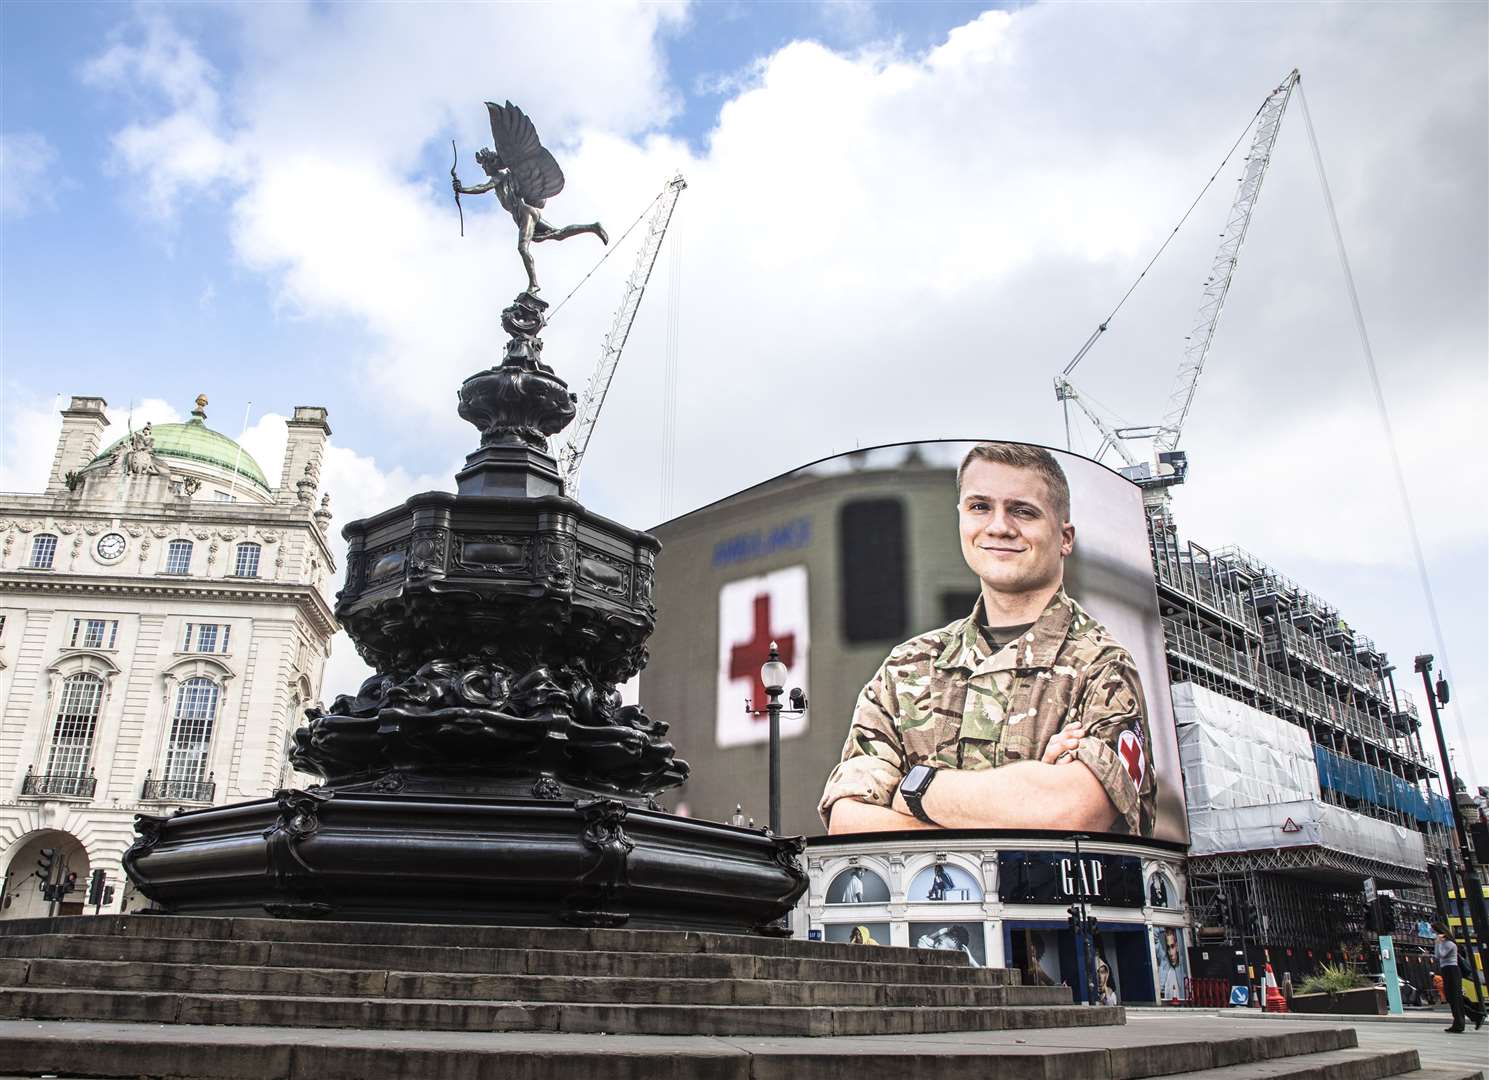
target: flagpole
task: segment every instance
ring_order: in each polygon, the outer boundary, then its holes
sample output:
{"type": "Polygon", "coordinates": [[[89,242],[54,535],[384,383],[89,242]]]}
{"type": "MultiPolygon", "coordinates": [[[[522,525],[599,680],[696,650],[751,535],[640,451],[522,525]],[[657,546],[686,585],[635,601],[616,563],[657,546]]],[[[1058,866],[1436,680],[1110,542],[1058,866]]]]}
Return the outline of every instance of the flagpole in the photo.
{"type": "Polygon", "coordinates": [[[252,403],[250,399],[247,404],[243,423],[238,442],[230,485],[229,496],[229,502],[235,501],[236,480],[238,475],[238,469],[243,452],[241,442],[247,430],[252,403]]]}

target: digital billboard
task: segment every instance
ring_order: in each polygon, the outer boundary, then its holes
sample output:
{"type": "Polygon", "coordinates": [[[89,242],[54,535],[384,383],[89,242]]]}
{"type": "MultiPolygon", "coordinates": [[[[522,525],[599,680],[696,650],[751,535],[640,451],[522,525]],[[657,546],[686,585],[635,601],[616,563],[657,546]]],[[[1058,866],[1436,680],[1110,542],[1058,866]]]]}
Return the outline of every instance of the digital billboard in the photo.
{"type": "Polygon", "coordinates": [[[637,692],[650,713],[667,720],[679,754],[693,765],[687,788],[675,794],[694,814],[727,821],[739,804],[748,818],[765,819],[768,725],[759,673],[773,641],[788,668],[787,689],[801,688],[809,707],[781,716],[782,828],[792,833],[866,833],[891,828],[991,828],[1108,834],[1186,842],[1182,788],[1142,491],[1117,473],[1080,456],[1013,443],[1015,462],[974,461],[973,478],[1015,485],[967,492],[993,501],[966,506],[957,472],[975,441],[941,440],[864,448],[808,464],[655,527],[663,546],[656,577],[657,623],[637,692]],[[916,765],[935,770],[918,818],[898,795],[916,765]],[[869,824],[863,810],[894,814],[869,824]]]}
{"type": "MultiPolygon", "coordinates": [[[[825,778],[818,811],[831,834],[848,834],[939,828],[992,828],[1116,834],[1183,841],[1186,833],[1180,773],[1142,494],[1131,482],[1087,459],[1021,443],[934,444],[937,454],[956,453],[957,467],[940,527],[954,532],[969,579],[968,608],[943,626],[922,628],[889,650],[841,724],[845,735],[840,758],[825,778]]],[[[867,517],[854,527],[873,529],[867,517]]]]}

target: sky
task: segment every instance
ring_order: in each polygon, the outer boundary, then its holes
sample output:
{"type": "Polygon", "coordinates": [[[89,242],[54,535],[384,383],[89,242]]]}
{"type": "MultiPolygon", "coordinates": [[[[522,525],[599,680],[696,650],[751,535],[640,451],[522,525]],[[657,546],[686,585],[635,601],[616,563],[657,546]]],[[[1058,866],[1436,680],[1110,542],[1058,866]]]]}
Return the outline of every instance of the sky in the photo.
{"type": "MultiPolygon", "coordinates": [[[[243,441],[273,478],[294,405],[326,405],[334,433],[324,479],[340,524],[452,480],[476,438],[452,407],[461,378],[500,359],[499,311],[523,283],[510,221],[489,198],[465,196],[463,239],[448,183],[454,139],[465,184],[481,178],[472,154],[490,141],[483,100],[514,100],[531,115],[568,176],[548,220],[606,223],[615,253],[580,285],[605,250],[589,235],[536,249],[545,298],[557,305],[544,356],[577,391],[585,386],[636,251],[619,237],[678,170],[688,182],[585,462],[582,498],[597,512],[643,528],[835,451],[917,438],[1009,438],[1065,446],[1065,427],[1050,382],[1138,276],[1274,86],[1297,67],[1340,222],[1442,625],[1435,638],[1300,105],[1290,105],[1183,440],[1192,468],[1173,505],[1183,535],[1209,548],[1239,544],[1326,599],[1390,653],[1407,685],[1414,654],[1433,652],[1453,683],[1447,733],[1471,782],[1489,784],[1489,424],[1489,221],[1487,6],[1473,3],[1270,4],[662,3],[547,4],[35,4],[14,0],[0,6],[0,491],[42,488],[67,395],[103,395],[115,421],[184,418],[197,392],[209,395],[209,424],[243,441]]],[[[1077,371],[1074,381],[1105,415],[1136,426],[1161,417],[1236,185],[1234,156],[1077,371]]],[[[324,696],[354,689],[364,670],[344,639],[337,642],[324,696]]],[[[1070,446],[1091,452],[1100,438],[1078,419],[1070,446]]]]}

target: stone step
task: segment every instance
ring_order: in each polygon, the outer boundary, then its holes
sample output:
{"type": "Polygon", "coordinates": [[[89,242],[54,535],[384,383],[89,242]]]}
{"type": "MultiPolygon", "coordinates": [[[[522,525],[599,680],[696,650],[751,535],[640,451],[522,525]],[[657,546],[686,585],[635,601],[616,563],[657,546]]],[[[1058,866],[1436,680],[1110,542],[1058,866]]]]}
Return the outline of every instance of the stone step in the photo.
{"type": "Polygon", "coordinates": [[[1071,991],[1066,987],[896,984],[877,982],[794,982],[746,979],[661,979],[405,972],[381,969],[321,969],[38,958],[0,960],[0,988],[34,988],[265,994],[307,997],[376,997],[420,999],[552,1002],[628,1002],[634,1004],[758,1005],[771,1006],[1027,1006],[1072,1004],[1071,991]]]}
{"type": "Polygon", "coordinates": [[[372,999],[29,988],[8,988],[0,998],[0,1019],[111,1021],[183,1025],[284,1026],[402,1031],[545,1032],[663,1035],[856,1036],[1081,1027],[1121,1024],[1125,1018],[1121,1007],[1045,1006],[995,1007],[778,1007],[739,1005],[662,1005],[615,1003],[372,999]]]}
{"type": "Polygon", "coordinates": [[[964,967],[963,955],[949,951],[882,946],[870,947],[787,938],[676,931],[355,922],[351,921],[225,917],[113,915],[109,916],[73,916],[0,921],[0,937],[56,934],[162,938],[170,937],[267,942],[309,941],[324,944],[390,945],[432,947],[643,952],[655,955],[679,953],[716,953],[828,960],[861,960],[867,949],[885,962],[964,967]]]}
{"type": "Polygon", "coordinates": [[[1418,1071],[1420,1063],[1417,1050],[1370,1050],[1348,1049],[1250,1062],[1172,1075],[1169,1080],[1297,1080],[1386,1080],[1418,1071]]]}
{"type": "Polygon", "coordinates": [[[713,1080],[896,1080],[924,1076],[944,1080],[1134,1080],[1215,1070],[1228,1079],[1271,1077],[1348,1080],[1388,1076],[1379,1069],[1404,1063],[1395,1057],[1373,1066],[1371,1054],[1333,1055],[1356,1046],[1353,1030],[1330,1028],[1233,1038],[1212,1018],[1186,1016],[1129,1027],[1103,1027],[1040,1033],[992,1032],[948,1038],[907,1036],[885,1039],[703,1038],[524,1033],[346,1031],[260,1027],[218,1028],[109,1023],[0,1022],[0,1074],[133,1078],[143,1076],[184,1080],[713,1080]],[[1322,1055],[1326,1072],[1311,1073],[1305,1055],[1322,1055]]]}
{"type": "Polygon", "coordinates": [[[936,964],[883,962],[876,949],[862,948],[854,958],[845,960],[723,953],[682,953],[610,952],[544,949],[343,944],[308,941],[257,941],[164,937],[51,934],[0,936],[0,958],[45,958],[299,968],[377,969],[411,972],[447,972],[651,978],[765,979],[816,982],[878,982],[937,985],[1011,985],[1019,981],[1012,970],[936,964]]]}

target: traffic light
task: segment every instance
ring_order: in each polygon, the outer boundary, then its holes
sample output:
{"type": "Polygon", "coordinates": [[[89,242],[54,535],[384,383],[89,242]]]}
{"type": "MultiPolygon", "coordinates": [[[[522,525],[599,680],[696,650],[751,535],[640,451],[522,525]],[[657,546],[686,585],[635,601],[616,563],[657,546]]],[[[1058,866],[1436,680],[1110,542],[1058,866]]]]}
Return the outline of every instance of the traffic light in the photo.
{"type": "Polygon", "coordinates": [[[106,885],[103,890],[102,902],[104,906],[108,906],[113,903],[115,892],[115,887],[111,885],[106,885]]]}
{"type": "Polygon", "coordinates": [[[77,876],[76,872],[69,872],[66,876],[59,890],[61,895],[65,895],[74,891],[77,887],[77,876]]]}
{"type": "Polygon", "coordinates": [[[43,848],[38,851],[37,875],[44,882],[50,881],[58,853],[58,848],[43,848]]]}
{"type": "Polygon", "coordinates": [[[87,900],[87,904],[95,906],[101,904],[105,885],[106,873],[101,867],[92,871],[87,900]]]}
{"type": "Polygon", "coordinates": [[[1078,933],[1080,926],[1080,916],[1079,907],[1072,906],[1067,909],[1068,915],[1068,925],[1072,933],[1078,933]]]}

